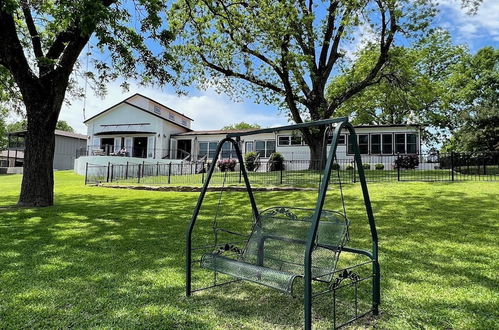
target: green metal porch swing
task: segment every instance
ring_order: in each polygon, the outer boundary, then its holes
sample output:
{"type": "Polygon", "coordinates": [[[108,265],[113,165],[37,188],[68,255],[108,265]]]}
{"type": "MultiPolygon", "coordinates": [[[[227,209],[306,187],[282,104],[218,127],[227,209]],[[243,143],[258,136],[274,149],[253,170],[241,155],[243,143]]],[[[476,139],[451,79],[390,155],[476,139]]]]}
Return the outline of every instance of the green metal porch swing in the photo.
{"type": "MultiPolygon", "coordinates": [[[[377,315],[380,302],[380,269],[378,259],[378,242],[376,228],[359,149],[354,129],[346,117],[299,124],[240,133],[229,133],[218,145],[204,183],[187,232],[186,247],[186,295],[190,296],[194,292],[241,280],[248,281],[272,288],[294,296],[293,287],[297,279],[303,279],[304,315],[304,329],[312,329],[312,298],[331,292],[333,296],[333,323],[335,328],[348,324],[370,313],[377,315]],[[227,242],[210,245],[211,251],[204,253],[199,260],[192,261],[192,241],[193,231],[220,153],[225,142],[232,143],[240,165],[244,163],[239,146],[240,137],[284,130],[294,130],[307,127],[311,128],[326,127],[324,138],[324,142],[335,124],[332,141],[323,172],[315,208],[309,209],[281,206],[275,206],[262,210],[258,209],[245,167],[241,166],[241,172],[251,206],[253,223],[250,234],[238,245],[227,242]],[[345,127],[352,136],[353,150],[370,230],[372,245],[371,251],[346,246],[349,239],[349,220],[346,214],[343,193],[340,185],[343,213],[324,209],[323,208],[334,162],[340,133],[345,127]],[[351,286],[355,288],[355,316],[342,324],[336,324],[336,291],[342,288],[351,286]],[[192,288],[192,267],[194,262],[204,269],[219,273],[235,278],[234,280],[194,290],[192,288]],[[357,284],[368,279],[372,280],[372,301],[367,312],[357,313],[357,284]],[[341,251],[367,257],[369,261],[341,269],[336,269],[341,251]],[[367,265],[371,268],[369,276],[362,278],[355,273],[355,267],[367,265]],[[325,291],[313,295],[313,282],[325,283],[329,288],[325,291]],[[350,280],[350,285],[341,284],[345,280],[350,280]],[[230,251],[230,256],[224,255],[230,251]]],[[[323,143],[325,156],[327,149],[327,143],[323,143]]]]}

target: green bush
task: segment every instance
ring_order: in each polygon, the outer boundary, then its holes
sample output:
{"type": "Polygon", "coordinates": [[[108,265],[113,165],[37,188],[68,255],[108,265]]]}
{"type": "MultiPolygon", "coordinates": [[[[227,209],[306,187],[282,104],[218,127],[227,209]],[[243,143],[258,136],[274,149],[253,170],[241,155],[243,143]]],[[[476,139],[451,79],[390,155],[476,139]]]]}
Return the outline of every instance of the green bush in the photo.
{"type": "Polygon", "coordinates": [[[272,154],[269,159],[269,167],[270,171],[279,171],[284,170],[284,158],[281,153],[276,152],[272,154]]]}
{"type": "Polygon", "coordinates": [[[354,168],[355,167],[351,164],[349,164],[344,168],[347,170],[353,170],[354,168]]]}
{"type": "Polygon", "coordinates": [[[419,159],[417,155],[401,155],[403,156],[398,156],[396,160],[394,162],[394,168],[397,169],[401,168],[402,169],[415,169],[419,164],[419,159]]]}
{"type": "Polygon", "coordinates": [[[249,152],[244,155],[245,160],[245,165],[247,170],[250,171],[254,171],[257,166],[256,160],[257,158],[257,153],[255,152],[249,152]]]}
{"type": "Polygon", "coordinates": [[[375,169],[378,170],[383,170],[384,168],[384,164],[380,163],[376,163],[378,164],[375,164],[375,169]]]}
{"type": "Polygon", "coordinates": [[[235,167],[237,163],[238,162],[234,159],[222,159],[224,160],[219,160],[217,163],[217,167],[219,168],[221,172],[231,171],[235,171],[235,167]]]}
{"type": "Polygon", "coordinates": [[[340,170],[340,165],[337,163],[333,163],[332,168],[332,170],[336,170],[334,171],[340,170]]]}
{"type": "Polygon", "coordinates": [[[368,170],[372,169],[371,168],[371,164],[367,163],[363,163],[365,164],[362,164],[363,169],[368,170]]]}

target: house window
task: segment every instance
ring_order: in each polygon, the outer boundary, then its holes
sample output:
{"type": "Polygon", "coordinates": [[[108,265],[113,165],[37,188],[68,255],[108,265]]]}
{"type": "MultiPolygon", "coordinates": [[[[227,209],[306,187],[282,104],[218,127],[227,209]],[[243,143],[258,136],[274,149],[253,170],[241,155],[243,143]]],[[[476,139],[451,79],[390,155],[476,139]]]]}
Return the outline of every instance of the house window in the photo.
{"type": "Polygon", "coordinates": [[[381,152],[381,135],[379,134],[372,134],[371,137],[371,154],[380,154],[381,152]]]}
{"type": "Polygon", "coordinates": [[[369,152],[369,135],[365,134],[359,134],[358,137],[358,142],[360,153],[361,154],[368,154],[369,152]]]}
{"type": "Polygon", "coordinates": [[[175,121],[175,115],[173,113],[169,113],[169,119],[173,121],[175,121]]]}
{"type": "Polygon", "coordinates": [[[254,146],[253,141],[247,141],[249,142],[245,142],[245,153],[253,152],[254,150],[254,146]]]}
{"type": "Polygon", "coordinates": [[[215,154],[216,148],[218,143],[216,142],[199,142],[199,153],[198,157],[201,158],[207,155],[208,155],[208,158],[213,158],[215,154]]]}
{"type": "Polygon", "coordinates": [[[395,134],[395,152],[398,153],[405,153],[405,141],[406,135],[404,134],[395,134]]]}
{"type": "Polygon", "coordinates": [[[275,140],[264,140],[266,141],[261,140],[257,140],[256,142],[255,140],[255,148],[257,153],[262,157],[268,158],[271,154],[275,152],[275,149],[276,145],[275,140]]]}
{"type": "MultiPolygon", "coordinates": [[[[344,141],[346,140],[345,135],[341,134],[340,136],[339,134],[338,141],[338,145],[345,145],[346,142],[344,141]]],[[[327,143],[328,145],[332,144],[332,140],[333,136],[331,135],[327,137],[327,143]]]]}
{"type": "Polygon", "coordinates": [[[385,154],[392,154],[393,152],[393,138],[392,134],[382,134],[382,153],[385,154]]]}
{"type": "Polygon", "coordinates": [[[208,142],[199,142],[199,157],[201,158],[207,155],[208,154],[208,150],[209,144],[208,142]]]}
{"type": "Polygon", "coordinates": [[[407,153],[412,154],[410,153],[415,154],[417,151],[417,139],[416,134],[407,134],[406,138],[407,144],[406,149],[407,153]]]}
{"type": "Polygon", "coordinates": [[[235,149],[231,142],[226,142],[222,145],[221,158],[225,159],[228,158],[234,158],[238,157],[236,155],[235,149]]]}
{"type": "Polygon", "coordinates": [[[182,120],[182,125],[184,126],[188,126],[187,120],[183,119],[182,120]]]}
{"type": "MultiPolygon", "coordinates": [[[[358,135],[357,136],[357,141],[359,148],[360,154],[368,154],[369,152],[369,135],[367,134],[360,134],[358,135]]],[[[348,135],[348,148],[347,153],[350,154],[354,154],[353,143],[353,139],[354,135],[348,135]]]]}
{"type": "Polygon", "coordinates": [[[347,152],[348,154],[352,154],[354,153],[353,148],[353,143],[354,139],[352,138],[355,136],[351,135],[348,135],[348,148],[347,152]]]}
{"type": "Polygon", "coordinates": [[[209,142],[209,148],[208,157],[213,158],[215,155],[216,150],[218,143],[219,142],[209,142]]]}
{"type": "Polygon", "coordinates": [[[302,139],[303,138],[299,135],[293,135],[289,136],[278,136],[278,145],[281,146],[291,146],[289,145],[297,146],[301,146],[303,142],[302,139]]]}
{"type": "Polygon", "coordinates": [[[278,136],[278,145],[281,146],[289,146],[290,144],[291,137],[289,136],[278,136]]]}
{"type": "Polygon", "coordinates": [[[154,106],[154,110],[153,110],[155,114],[161,115],[159,114],[161,114],[161,110],[160,107],[156,106],[154,106]]]}

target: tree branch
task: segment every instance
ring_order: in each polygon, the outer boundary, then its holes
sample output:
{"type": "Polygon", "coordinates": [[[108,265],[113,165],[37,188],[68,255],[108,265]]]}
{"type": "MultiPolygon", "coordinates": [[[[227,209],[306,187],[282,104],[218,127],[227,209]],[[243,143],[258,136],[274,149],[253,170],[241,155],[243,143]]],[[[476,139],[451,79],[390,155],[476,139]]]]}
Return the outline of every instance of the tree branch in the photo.
{"type": "MultiPolygon", "coordinates": [[[[21,3],[22,10],[24,15],[26,24],[31,38],[34,54],[37,59],[43,58],[44,56],[41,44],[40,37],[33,19],[29,5],[26,0],[22,0],[21,3]]],[[[40,66],[40,63],[37,64],[40,66]]]]}
{"type": "Polygon", "coordinates": [[[14,19],[12,14],[0,9],[0,44],[5,45],[9,45],[9,47],[0,47],[0,64],[9,70],[20,89],[23,96],[29,95],[29,87],[37,84],[37,78],[31,69],[24,53],[23,48],[18,37],[14,19]],[[26,82],[21,84],[20,82],[26,82]]]}
{"type": "Polygon", "coordinates": [[[50,59],[54,60],[58,59],[64,50],[65,47],[65,43],[69,42],[71,39],[74,33],[70,30],[65,30],[67,31],[61,31],[57,36],[48,51],[46,57],[50,59]]]}
{"type": "MultiPolygon", "coordinates": [[[[336,12],[339,2],[337,1],[332,1],[328,9],[328,15],[326,29],[324,35],[322,47],[319,59],[319,68],[325,67],[326,61],[331,39],[333,34],[335,24],[336,12]]],[[[342,27],[343,25],[339,26],[342,27]]]]}
{"type": "Polygon", "coordinates": [[[252,75],[242,73],[234,71],[230,69],[226,69],[209,61],[203,53],[198,53],[204,63],[210,68],[223,74],[228,77],[234,77],[242,79],[254,84],[258,85],[258,86],[266,88],[285,96],[285,91],[271,83],[261,80],[252,75]]]}
{"type": "Polygon", "coordinates": [[[331,116],[336,108],[351,97],[365,88],[378,82],[384,77],[381,76],[376,79],[376,78],[388,58],[388,52],[393,41],[397,28],[397,24],[395,10],[394,6],[389,6],[388,9],[390,16],[389,20],[390,22],[390,29],[387,36],[386,33],[386,12],[381,0],[377,0],[376,2],[380,8],[382,20],[382,29],[380,39],[380,53],[376,63],[367,76],[361,81],[354,84],[341,95],[333,99],[326,110],[326,118],[331,116]]]}

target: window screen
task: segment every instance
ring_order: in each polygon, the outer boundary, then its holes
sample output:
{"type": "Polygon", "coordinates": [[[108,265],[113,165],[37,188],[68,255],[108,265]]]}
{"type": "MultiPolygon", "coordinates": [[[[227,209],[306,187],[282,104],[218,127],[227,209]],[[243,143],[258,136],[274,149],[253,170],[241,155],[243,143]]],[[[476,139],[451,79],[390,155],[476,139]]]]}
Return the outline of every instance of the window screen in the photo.
{"type": "Polygon", "coordinates": [[[371,136],[371,154],[380,154],[381,152],[381,135],[379,134],[374,134],[372,135],[371,136]]]}

